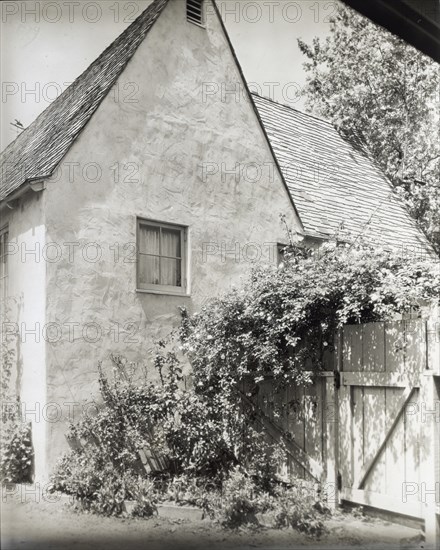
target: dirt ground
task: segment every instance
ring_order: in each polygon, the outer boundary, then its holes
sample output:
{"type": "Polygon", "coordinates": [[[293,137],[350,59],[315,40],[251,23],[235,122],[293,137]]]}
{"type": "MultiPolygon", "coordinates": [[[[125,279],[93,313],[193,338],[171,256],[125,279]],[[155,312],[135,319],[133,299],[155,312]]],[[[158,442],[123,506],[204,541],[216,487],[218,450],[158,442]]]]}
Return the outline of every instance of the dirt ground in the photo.
{"type": "Polygon", "coordinates": [[[417,530],[376,519],[357,517],[350,513],[338,512],[327,522],[329,533],[319,540],[311,539],[291,529],[277,530],[260,528],[254,529],[226,530],[208,520],[192,521],[161,518],[139,519],[107,518],[94,515],[76,513],[67,504],[44,502],[24,502],[2,495],[2,523],[1,546],[2,550],[48,550],[52,549],[83,550],[141,550],[175,550],[265,549],[278,550],[302,548],[314,549],[337,548],[350,548],[398,550],[426,549],[417,530]]]}

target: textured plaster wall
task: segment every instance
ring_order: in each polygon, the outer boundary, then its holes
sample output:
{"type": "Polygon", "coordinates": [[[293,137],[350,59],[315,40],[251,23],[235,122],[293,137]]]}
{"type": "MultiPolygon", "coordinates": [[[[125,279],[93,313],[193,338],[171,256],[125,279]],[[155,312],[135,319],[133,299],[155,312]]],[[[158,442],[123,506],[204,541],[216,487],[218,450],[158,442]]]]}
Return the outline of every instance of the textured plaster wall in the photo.
{"type": "Polygon", "coordinates": [[[46,264],[43,258],[45,242],[44,195],[31,192],[17,204],[13,210],[4,210],[1,214],[1,226],[8,224],[9,235],[8,278],[8,293],[6,319],[2,329],[2,337],[6,337],[16,352],[17,365],[12,380],[21,403],[24,418],[32,423],[32,436],[35,453],[35,473],[37,478],[44,477],[46,468],[45,453],[47,420],[50,416],[50,409],[47,405],[46,394],[45,318],[46,308],[46,264]]]}
{"type": "MultiPolygon", "coordinates": [[[[272,160],[268,146],[249,101],[241,96],[220,93],[228,85],[242,85],[241,80],[217,18],[210,14],[206,30],[185,22],[185,1],[171,0],[121,76],[115,93],[107,96],[47,186],[47,241],[58,243],[63,252],[59,261],[47,264],[47,320],[64,328],[63,337],[47,344],[48,396],[66,411],[70,402],[83,403],[97,395],[97,363],[102,360],[107,367],[110,353],[119,353],[131,360],[150,365],[154,341],[179,323],[179,305],[196,311],[207,298],[227,290],[249,272],[252,253],[261,262],[276,262],[266,243],[286,242],[286,235],[278,216],[285,214],[292,229],[300,226],[272,160]],[[132,252],[136,237],[136,216],[189,226],[190,297],[179,297],[136,292],[136,270],[132,252]],[[209,171],[219,170],[210,177],[203,173],[202,163],[210,163],[209,171]],[[236,177],[236,164],[249,170],[244,177],[236,177]],[[204,97],[203,91],[210,82],[211,95],[204,97]],[[250,241],[258,246],[245,247],[250,241]]],[[[63,435],[65,422],[48,424],[50,465],[65,446],[63,435]]]]}

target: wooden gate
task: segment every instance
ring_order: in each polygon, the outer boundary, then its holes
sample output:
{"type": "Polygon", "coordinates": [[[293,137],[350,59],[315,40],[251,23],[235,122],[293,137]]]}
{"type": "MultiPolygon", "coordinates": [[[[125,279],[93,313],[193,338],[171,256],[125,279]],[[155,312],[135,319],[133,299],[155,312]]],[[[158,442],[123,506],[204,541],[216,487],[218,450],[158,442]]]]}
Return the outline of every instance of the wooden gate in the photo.
{"type": "Polygon", "coordinates": [[[426,342],[425,325],[418,320],[407,324],[402,322],[388,324],[382,323],[348,326],[343,328],[339,400],[339,464],[341,495],[343,499],[417,517],[423,517],[421,503],[415,491],[409,491],[410,483],[420,484],[421,453],[420,422],[420,378],[427,365],[427,353],[420,353],[420,342],[426,342]]]}
{"type": "Polygon", "coordinates": [[[275,392],[270,381],[262,383],[252,401],[269,436],[275,441],[283,441],[288,450],[289,457],[283,473],[322,481],[335,506],[343,501],[408,516],[423,521],[430,541],[440,539],[439,517],[440,509],[440,314],[436,310],[428,313],[423,319],[345,326],[339,333],[331,372],[323,372],[313,385],[305,388],[289,387],[275,392]]]}
{"type": "Polygon", "coordinates": [[[439,385],[439,327],[437,318],[371,324],[345,326],[339,335],[338,357],[338,389],[335,395],[338,413],[338,434],[335,458],[341,500],[372,507],[425,520],[428,531],[437,532],[440,497],[440,466],[438,460],[438,448],[440,416],[439,385]]]}

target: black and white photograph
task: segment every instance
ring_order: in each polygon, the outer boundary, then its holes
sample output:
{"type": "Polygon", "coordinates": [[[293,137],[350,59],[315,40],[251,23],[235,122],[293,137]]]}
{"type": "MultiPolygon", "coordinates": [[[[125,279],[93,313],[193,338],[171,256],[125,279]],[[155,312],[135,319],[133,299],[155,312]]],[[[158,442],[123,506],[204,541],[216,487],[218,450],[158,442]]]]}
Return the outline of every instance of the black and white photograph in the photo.
{"type": "Polygon", "coordinates": [[[0,426],[1,548],[5,550],[337,550],[440,550],[440,0],[4,0],[0,2],[1,131],[0,136],[0,426]]]}

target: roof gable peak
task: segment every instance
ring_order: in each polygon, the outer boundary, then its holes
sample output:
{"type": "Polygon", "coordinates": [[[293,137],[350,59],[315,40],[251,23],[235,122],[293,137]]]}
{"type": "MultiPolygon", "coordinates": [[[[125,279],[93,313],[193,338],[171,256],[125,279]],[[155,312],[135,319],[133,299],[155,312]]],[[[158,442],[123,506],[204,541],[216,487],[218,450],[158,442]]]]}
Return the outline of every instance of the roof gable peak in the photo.
{"type": "Polygon", "coordinates": [[[49,177],[63,158],[109,92],[162,12],[169,0],[154,0],[100,55],[79,77],[35,119],[33,123],[20,134],[0,155],[0,202],[28,181],[38,178],[43,179],[49,177]]]}

